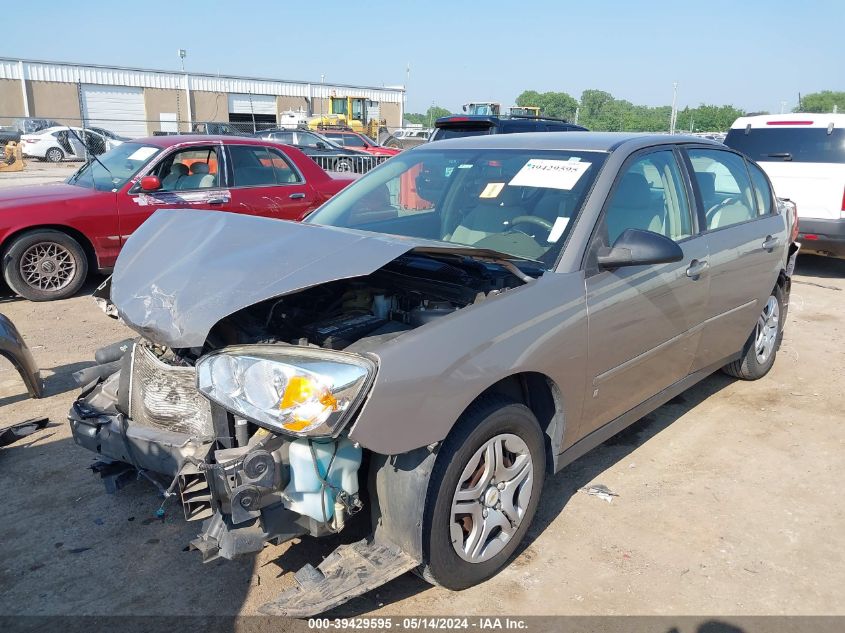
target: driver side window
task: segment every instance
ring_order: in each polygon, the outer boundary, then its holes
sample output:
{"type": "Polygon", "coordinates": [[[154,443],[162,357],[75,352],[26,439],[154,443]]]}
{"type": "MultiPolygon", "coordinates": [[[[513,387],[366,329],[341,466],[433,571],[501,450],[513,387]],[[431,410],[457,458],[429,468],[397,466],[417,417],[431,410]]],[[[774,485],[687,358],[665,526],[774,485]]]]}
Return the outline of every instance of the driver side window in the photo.
{"type": "Polygon", "coordinates": [[[216,149],[212,147],[195,147],[175,152],[163,160],[157,171],[162,185],[160,191],[164,192],[213,188],[219,186],[218,158],[216,149]]]}
{"type": "Polygon", "coordinates": [[[608,234],[608,245],[612,245],[625,230],[631,228],[656,232],[677,242],[691,236],[692,224],[689,203],[679,167],[672,150],[662,150],[639,157],[626,168],[619,180],[605,210],[605,221],[608,234]]]}

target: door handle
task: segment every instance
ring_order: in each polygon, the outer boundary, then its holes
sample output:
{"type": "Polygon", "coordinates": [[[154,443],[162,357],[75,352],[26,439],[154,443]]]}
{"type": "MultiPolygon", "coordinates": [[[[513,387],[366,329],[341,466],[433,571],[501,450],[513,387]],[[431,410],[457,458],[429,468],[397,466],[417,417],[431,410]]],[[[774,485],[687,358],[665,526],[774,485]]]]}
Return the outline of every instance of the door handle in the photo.
{"type": "Polygon", "coordinates": [[[705,260],[701,260],[693,259],[686,271],[686,275],[691,278],[695,280],[709,268],[709,263],[705,260]]]}
{"type": "Polygon", "coordinates": [[[289,199],[295,200],[299,199],[303,199],[306,197],[305,193],[293,193],[289,195],[289,199]]]}
{"type": "Polygon", "coordinates": [[[781,240],[777,237],[770,236],[766,236],[766,240],[762,244],[762,248],[765,250],[771,250],[778,246],[781,240]]]}
{"type": "Polygon", "coordinates": [[[228,203],[229,199],[225,197],[213,197],[208,199],[208,204],[223,204],[228,203]]]}

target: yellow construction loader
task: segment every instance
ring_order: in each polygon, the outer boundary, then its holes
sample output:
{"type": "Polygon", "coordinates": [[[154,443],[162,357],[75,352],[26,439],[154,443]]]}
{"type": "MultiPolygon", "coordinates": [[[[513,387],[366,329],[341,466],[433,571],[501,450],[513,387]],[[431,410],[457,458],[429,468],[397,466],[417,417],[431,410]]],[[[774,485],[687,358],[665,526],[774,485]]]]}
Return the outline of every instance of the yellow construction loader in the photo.
{"type": "Polygon", "coordinates": [[[2,155],[0,157],[0,172],[14,172],[21,171],[25,168],[26,164],[23,159],[20,146],[17,142],[10,142],[5,145],[2,155]]]}
{"type": "Polygon", "coordinates": [[[308,119],[308,127],[315,130],[326,129],[346,129],[365,134],[371,138],[377,138],[379,126],[385,123],[368,116],[366,97],[331,97],[329,101],[329,112],[312,117],[308,119]]]}

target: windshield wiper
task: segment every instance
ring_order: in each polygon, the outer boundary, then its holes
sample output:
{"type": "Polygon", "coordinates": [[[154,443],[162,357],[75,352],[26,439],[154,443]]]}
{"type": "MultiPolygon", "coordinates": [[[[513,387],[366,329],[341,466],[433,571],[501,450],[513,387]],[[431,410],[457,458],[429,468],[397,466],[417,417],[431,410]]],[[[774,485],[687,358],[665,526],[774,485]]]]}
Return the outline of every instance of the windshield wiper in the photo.
{"type": "MultiPolygon", "coordinates": [[[[79,169],[78,175],[87,166],[91,164],[92,160],[97,162],[108,173],[113,185],[115,179],[113,174],[97,156],[93,152],[88,146],[71,127],[68,127],[68,131],[81,143],[88,153],[89,157],[86,163],[79,169]]],[[[96,182],[94,179],[92,173],[92,182],[94,185],[95,190],[96,188],[96,182]]]]}

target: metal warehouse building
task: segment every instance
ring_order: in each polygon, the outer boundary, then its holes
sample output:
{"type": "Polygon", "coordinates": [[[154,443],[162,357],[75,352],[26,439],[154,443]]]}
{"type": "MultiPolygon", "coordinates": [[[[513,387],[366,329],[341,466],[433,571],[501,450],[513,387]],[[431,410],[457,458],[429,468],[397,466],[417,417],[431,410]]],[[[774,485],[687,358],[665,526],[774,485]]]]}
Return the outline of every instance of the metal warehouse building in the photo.
{"type": "Polygon", "coordinates": [[[45,61],[23,60],[0,57],[0,125],[8,124],[11,117],[34,117],[54,119],[64,124],[103,127],[123,136],[136,137],[162,132],[189,131],[194,122],[207,121],[244,123],[255,121],[265,125],[277,124],[281,113],[288,111],[304,111],[310,115],[329,114],[331,99],[351,97],[364,104],[367,119],[385,120],[388,127],[399,127],[403,118],[404,89],[304,82],[276,79],[256,78],[45,61]]]}

